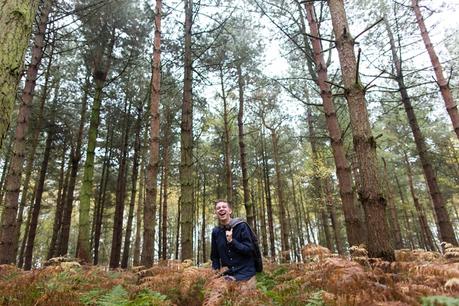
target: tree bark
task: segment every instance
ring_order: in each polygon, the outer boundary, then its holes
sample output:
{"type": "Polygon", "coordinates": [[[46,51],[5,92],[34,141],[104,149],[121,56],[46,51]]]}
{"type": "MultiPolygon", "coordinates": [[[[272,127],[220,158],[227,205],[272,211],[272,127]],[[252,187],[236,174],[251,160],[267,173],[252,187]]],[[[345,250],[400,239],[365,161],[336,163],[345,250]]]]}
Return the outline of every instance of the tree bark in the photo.
{"type": "Polygon", "coordinates": [[[392,234],[395,244],[396,249],[401,249],[404,247],[402,238],[400,225],[394,198],[392,193],[393,189],[389,180],[388,173],[387,164],[384,158],[382,159],[384,166],[384,174],[383,179],[385,187],[385,191],[387,202],[389,208],[392,234]]]}
{"type": "Polygon", "coordinates": [[[161,54],[160,50],[161,42],[161,10],[162,0],[156,0],[155,15],[155,26],[154,43],[152,67],[152,75],[150,88],[151,92],[150,109],[150,129],[151,137],[149,146],[150,152],[146,175],[146,196],[144,204],[144,226],[142,256],[142,265],[147,266],[153,265],[154,255],[154,240],[156,219],[157,177],[159,165],[159,139],[160,117],[159,113],[160,93],[161,73],[160,69],[161,61],[161,54]]]}
{"type": "Polygon", "coordinates": [[[65,203],[66,192],[68,185],[69,175],[69,171],[66,171],[65,168],[68,146],[64,141],[63,148],[63,153],[62,155],[60,171],[58,187],[58,195],[56,201],[56,205],[54,217],[53,227],[51,240],[49,244],[48,253],[46,257],[48,260],[56,255],[57,241],[58,237],[62,224],[62,218],[63,206],[65,203]]]}
{"type": "Polygon", "coordinates": [[[58,240],[58,255],[62,256],[67,254],[68,250],[68,244],[70,233],[71,220],[73,207],[74,193],[79,165],[81,158],[81,150],[87,109],[90,81],[89,71],[86,72],[85,84],[83,88],[83,95],[80,113],[80,118],[79,127],[75,134],[77,134],[76,145],[72,145],[70,161],[71,161],[69,182],[62,219],[62,224],[60,234],[58,240]]]}
{"type": "MultiPolygon", "coordinates": [[[[39,1],[21,0],[12,1],[12,0],[0,2],[0,44],[0,148],[3,148],[3,141],[6,136],[15,102],[17,85],[21,77],[24,60],[24,56],[27,49],[36,11],[39,1]]],[[[1,239],[1,253],[0,263],[13,263],[12,254],[14,250],[12,242],[8,240],[1,239]]],[[[14,224],[12,211],[11,216],[8,220],[9,224],[14,224]]],[[[8,230],[14,230],[14,225],[9,225],[8,230]]],[[[16,210],[13,208],[6,208],[9,210],[16,210]]],[[[12,235],[7,233],[6,235],[12,235]]]]}
{"type": "Polygon", "coordinates": [[[395,78],[398,84],[401,97],[410,127],[412,131],[416,146],[427,182],[434,207],[439,226],[441,240],[447,242],[457,245],[457,242],[452,224],[449,217],[444,199],[437,182],[436,172],[433,168],[429,155],[426,142],[424,136],[420,130],[416,115],[412,106],[410,98],[404,82],[404,77],[401,65],[402,63],[397,53],[395,43],[392,32],[387,22],[386,23],[386,28],[389,37],[394,65],[396,72],[396,76],[395,78]]]}
{"type": "MultiPolygon", "coordinates": [[[[419,0],[411,0],[411,5],[413,10],[415,14],[417,23],[420,29],[422,38],[425,46],[430,58],[436,77],[436,81],[439,88],[445,104],[446,109],[449,115],[455,132],[457,137],[459,138],[459,114],[458,110],[457,105],[454,100],[451,90],[449,86],[449,82],[444,76],[442,67],[432,43],[428,32],[424,22],[424,19],[420,10],[419,4],[419,0]]],[[[442,236],[443,240],[450,243],[454,243],[453,242],[445,240],[442,236]]],[[[457,241],[453,244],[457,245],[457,241]]]]}
{"type": "Polygon", "coordinates": [[[132,227],[134,215],[135,203],[137,189],[137,185],[139,162],[139,156],[141,144],[141,132],[142,106],[137,108],[137,112],[138,116],[136,121],[135,132],[134,152],[133,157],[133,164],[131,180],[131,189],[130,202],[128,214],[128,221],[126,227],[126,232],[124,242],[123,254],[121,264],[121,268],[125,269],[128,267],[128,263],[130,250],[132,227]]]}
{"type": "MultiPolygon", "coordinates": [[[[43,3],[39,17],[38,30],[34,38],[34,44],[32,50],[31,63],[28,68],[25,85],[21,97],[21,104],[18,117],[13,148],[13,154],[6,181],[6,193],[4,209],[1,220],[0,239],[0,264],[7,263],[14,263],[16,258],[18,231],[16,219],[17,215],[20,186],[26,148],[25,138],[28,128],[30,115],[39,67],[44,54],[46,28],[53,1],[48,0],[43,3]]],[[[0,114],[0,147],[8,126],[12,109],[14,102],[16,82],[12,82],[15,75],[21,72],[23,52],[15,58],[14,53],[20,53],[20,45],[27,44],[30,31],[29,25],[20,23],[32,23],[34,14],[34,5],[27,1],[8,1],[2,5],[0,16],[0,28],[3,29],[0,34],[0,114]],[[15,37],[16,44],[12,45],[8,37],[15,37]],[[10,70],[7,75],[3,75],[7,66],[10,70]],[[15,11],[10,11],[14,5],[18,5],[15,11]],[[18,19],[19,13],[23,14],[22,19],[18,19]],[[5,31],[11,36],[4,36],[5,31]]]]}
{"type": "Polygon", "coordinates": [[[237,68],[238,87],[239,93],[238,125],[239,150],[242,176],[244,206],[245,206],[247,222],[256,233],[257,231],[257,227],[255,215],[254,210],[254,203],[250,201],[249,179],[248,175],[245,145],[244,134],[244,79],[242,73],[242,68],[240,63],[238,63],[236,68],[237,68]]]}
{"type": "Polygon", "coordinates": [[[395,258],[393,246],[391,245],[389,232],[385,215],[386,201],[383,195],[377,165],[376,142],[372,134],[365,99],[365,90],[359,79],[357,67],[357,63],[354,51],[354,40],[350,34],[343,0],[328,0],[333,27],[334,31],[345,91],[344,92],[348,105],[352,130],[354,148],[357,158],[361,178],[359,194],[365,214],[368,236],[367,240],[369,257],[379,257],[392,262],[395,258]]]}
{"type": "Polygon", "coordinates": [[[94,210],[94,231],[93,238],[94,242],[93,251],[93,264],[96,265],[99,263],[99,254],[100,238],[102,233],[103,217],[106,204],[106,199],[108,182],[110,177],[110,172],[113,149],[112,147],[114,134],[114,129],[111,128],[110,122],[107,127],[107,134],[105,142],[105,149],[102,168],[101,180],[99,184],[98,195],[94,210]]]}
{"type": "Polygon", "coordinates": [[[126,185],[128,166],[128,162],[127,158],[129,143],[130,122],[131,103],[126,96],[124,114],[125,116],[123,125],[122,140],[119,162],[119,167],[116,187],[115,208],[113,226],[110,260],[109,266],[113,269],[119,267],[120,263],[123,228],[124,210],[126,195],[126,185]]]}
{"type": "Polygon", "coordinates": [[[36,235],[36,231],[38,226],[38,219],[41,207],[41,202],[44,190],[45,180],[49,159],[50,159],[51,147],[54,135],[52,127],[48,129],[48,134],[46,142],[44,154],[40,172],[40,176],[37,185],[37,189],[35,201],[33,208],[27,239],[27,245],[25,250],[24,259],[24,270],[30,270],[32,265],[32,258],[35,239],[36,235]]]}
{"type": "Polygon", "coordinates": [[[193,0],[185,0],[185,34],[184,57],[184,83],[181,128],[181,151],[180,174],[180,187],[181,191],[180,202],[180,210],[181,220],[180,228],[181,260],[193,258],[193,191],[193,165],[192,156],[193,146],[192,123],[193,118],[192,103],[192,64],[191,41],[191,37],[192,19],[193,15],[192,10],[193,0]]]}
{"type": "Polygon", "coordinates": [[[225,176],[226,180],[226,199],[230,205],[234,204],[233,201],[233,190],[232,167],[231,140],[230,142],[231,136],[230,125],[228,117],[228,109],[226,91],[224,85],[224,79],[223,68],[224,67],[220,66],[220,82],[222,95],[221,95],[223,102],[223,111],[224,133],[223,137],[224,149],[225,176]]]}
{"type": "Polygon", "coordinates": [[[279,221],[281,228],[281,249],[285,257],[283,255],[282,259],[288,262],[290,261],[290,251],[289,234],[288,223],[289,221],[286,214],[286,206],[284,194],[283,189],[284,188],[283,183],[282,176],[280,168],[280,160],[278,146],[278,137],[276,129],[271,129],[271,134],[273,149],[273,155],[275,167],[276,179],[276,187],[278,197],[279,213],[279,221]]]}
{"type": "Polygon", "coordinates": [[[410,190],[412,197],[414,206],[415,206],[418,216],[420,226],[422,231],[421,236],[423,237],[424,243],[431,251],[435,250],[434,242],[433,241],[432,234],[423,209],[414,189],[413,181],[413,177],[410,164],[406,152],[404,154],[406,169],[410,190]]]}
{"type": "Polygon", "coordinates": [[[310,37],[314,58],[317,76],[316,82],[319,87],[324,109],[326,124],[329,136],[336,168],[336,172],[343,209],[347,236],[349,245],[358,245],[365,242],[364,228],[358,214],[356,207],[357,199],[353,188],[350,164],[346,157],[345,150],[343,143],[341,127],[340,127],[333,101],[333,97],[330,83],[328,83],[328,72],[327,65],[324,58],[322,45],[320,39],[319,25],[316,19],[315,11],[313,2],[305,1],[306,14],[312,37],[310,37]]]}
{"type": "Polygon", "coordinates": [[[270,252],[271,258],[274,262],[276,257],[275,240],[273,216],[270,181],[268,165],[265,149],[264,132],[261,135],[262,141],[261,139],[262,145],[262,160],[264,180],[264,188],[266,199],[266,212],[268,219],[269,240],[270,244],[270,252]]]}

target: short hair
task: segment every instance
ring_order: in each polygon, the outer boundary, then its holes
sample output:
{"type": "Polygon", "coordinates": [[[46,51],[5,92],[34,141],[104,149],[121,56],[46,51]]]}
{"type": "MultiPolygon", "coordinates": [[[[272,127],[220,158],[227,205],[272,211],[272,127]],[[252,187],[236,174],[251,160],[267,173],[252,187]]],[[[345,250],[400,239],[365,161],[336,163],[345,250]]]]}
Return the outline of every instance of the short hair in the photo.
{"type": "Polygon", "coordinates": [[[215,207],[218,203],[223,202],[229,205],[227,206],[230,208],[232,208],[232,206],[230,202],[225,199],[216,199],[214,202],[214,209],[215,207]]]}

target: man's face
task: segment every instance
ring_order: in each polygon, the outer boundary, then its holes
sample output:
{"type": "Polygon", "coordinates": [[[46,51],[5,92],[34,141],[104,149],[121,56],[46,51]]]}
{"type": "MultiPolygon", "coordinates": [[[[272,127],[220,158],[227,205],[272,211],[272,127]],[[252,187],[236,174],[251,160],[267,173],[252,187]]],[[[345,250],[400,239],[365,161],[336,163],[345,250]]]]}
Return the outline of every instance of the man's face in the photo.
{"type": "Polygon", "coordinates": [[[215,206],[215,211],[218,219],[220,223],[225,224],[227,224],[230,220],[231,218],[230,214],[231,216],[232,211],[227,202],[218,202],[215,206]]]}

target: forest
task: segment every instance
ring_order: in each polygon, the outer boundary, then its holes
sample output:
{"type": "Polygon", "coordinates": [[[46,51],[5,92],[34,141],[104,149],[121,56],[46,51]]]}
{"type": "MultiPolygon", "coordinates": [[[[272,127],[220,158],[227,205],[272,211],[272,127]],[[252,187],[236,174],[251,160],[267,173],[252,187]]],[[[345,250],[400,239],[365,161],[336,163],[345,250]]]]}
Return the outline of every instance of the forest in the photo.
{"type": "Polygon", "coordinates": [[[3,0],[0,9],[0,305],[459,305],[459,86],[459,29],[457,0],[182,0],[3,0]],[[246,292],[236,283],[226,286],[210,269],[211,231],[218,224],[214,208],[215,199],[226,199],[233,209],[233,217],[243,217],[257,235],[265,269],[257,275],[257,290],[246,292]]]}

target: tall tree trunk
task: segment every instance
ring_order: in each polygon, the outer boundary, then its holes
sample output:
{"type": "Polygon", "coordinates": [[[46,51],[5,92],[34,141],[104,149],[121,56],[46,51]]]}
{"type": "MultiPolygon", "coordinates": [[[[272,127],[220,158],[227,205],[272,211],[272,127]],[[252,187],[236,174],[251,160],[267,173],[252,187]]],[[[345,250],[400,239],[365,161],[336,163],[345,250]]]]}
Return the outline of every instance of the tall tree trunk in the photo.
{"type": "Polygon", "coordinates": [[[207,224],[206,217],[206,208],[208,204],[207,201],[206,181],[206,177],[204,173],[203,181],[202,200],[202,212],[201,216],[202,222],[201,231],[201,235],[200,239],[202,244],[202,261],[204,264],[207,260],[207,250],[206,246],[207,242],[206,235],[206,228],[207,224]]]}
{"type": "Polygon", "coordinates": [[[349,245],[357,245],[365,242],[364,228],[358,214],[356,207],[357,199],[353,188],[350,164],[346,157],[342,136],[342,132],[338,120],[335,108],[333,101],[333,97],[330,83],[328,83],[328,74],[327,65],[324,58],[322,45],[319,39],[320,35],[319,28],[315,13],[313,1],[305,1],[306,14],[312,37],[310,37],[314,58],[317,75],[316,82],[320,89],[320,93],[323,104],[327,128],[330,139],[336,170],[343,209],[347,236],[349,245]]]}
{"type": "Polygon", "coordinates": [[[181,260],[193,259],[193,225],[192,221],[193,217],[193,167],[192,154],[193,146],[192,123],[193,118],[192,103],[192,64],[191,41],[191,31],[193,14],[192,10],[193,0],[185,0],[185,34],[184,57],[184,83],[181,128],[181,152],[180,175],[180,183],[181,195],[180,199],[181,231],[180,239],[181,249],[181,260]]]}
{"type": "Polygon", "coordinates": [[[76,145],[72,145],[70,161],[71,159],[70,175],[67,193],[67,198],[66,196],[62,220],[62,224],[60,234],[58,240],[58,255],[62,256],[67,254],[68,250],[68,245],[70,233],[71,220],[73,207],[74,193],[79,165],[81,158],[81,150],[83,138],[84,128],[86,117],[88,99],[90,82],[90,78],[89,71],[87,70],[84,87],[83,88],[83,95],[80,113],[80,118],[79,127],[75,134],[77,134],[76,145]]]}
{"type": "MultiPolygon", "coordinates": [[[[142,213],[144,205],[145,191],[144,185],[145,175],[145,160],[143,152],[142,154],[142,158],[140,174],[139,183],[139,188],[137,205],[136,218],[136,230],[133,257],[133,266],[139,266],[141,263],[141,248],[142,226],[142,221],[143,217],[142,213]]],[[[144,145],[145,143],[145,137],[144,138],[144,145]]]]}
{"type": "Polygon", "coordinates": [[[300,247],[305,245],[304,237],[303,232],[303,221],[301,217],[301,214],[297,196],[296,191],[296,184],[291,163],[289,163],[289,171],[292,188],[292,200],[295,212],[295,216],[296,232],[298,236],[300,247]]]}
{"type": "Polygon", "coordinates": [[[113,227],[110,260],[109,266],[113,269],[119,267],[121,254],[122,241],[123,227],[124,211],[126,195],[126,185],[128,166],[128,162],[127,158],[129,143],[130,122],[131,104],[130,100],[128,102],[126,97],[124,112],[125,117],[123,126],[121,151],[119,161],[119,168],[116,187],[115,209],[113,227]]]}
{"type": "Polygon", "coordinates": [[[95,83],[94,99],[91,111],[90,124],[88,132],[88,142],[86,152],[86,157],[79,199],[80,199],[77,250],[77,257],[82,261],[88,263],[90,262],[90,219],[90,202],[92,194],[93,177],[94,171],[95,150],[97,143],[97,137],[100,121],[100,113],[104,86],[111,66],[111,60],[115,42],[115,38],[116,28],[111,28],[111,36],[107,44],[100,47],[99,54],[105,54],[106,58],[104,60],[101,55],[94,58],[94,63],[93,76],[95,83]]]}
{"type": "MultiPolygon", "coordinates": [[[[6,195],[4,209],[1,220],[0,239],[0,263],[15,263],[18,232],[16,217],[17,219],[19,194],[25,154],[25,138],[28,128],[30,115],[39,67],[43,56],[45,43],[44,38],[53,0],[46,0],[43,5],[39,17],[38,30],[34,38],[34,45],[32,49],[31,63],[28,68],[25,85],[21,97],[21,104],[17,120],[12,159],[6,180],[6,195]]],[[[23,55],[20,50],[23,43],[27,44],[34,15],[35,4],[30,4],[30,1],[9,1],[1,5],[0,22],[0,28],[3,29],[0,34],[0,114],[0,147],[9,124],[10,116],[14,103],[15,91],[21,70],[23,55]],[[21,2],[23,7],[17,7],[15,11],[8,11],[21,2]],[[15,37],[15,43],[9,41],[8,37],[15,37]],[[6,31],[8,36],[3,36],[6,31]],[[22,18],[18,18],[20,12],[22,18]]]]}
{"type": "Polygon", "coordinates": [[[275,239],[273,219],[273,212],[272,205],[270,181],[268,165],[265,149],[264,137],[264,133],[262,133],[262,160],[263,164],[264,181],[266,201],[266,211],[268,218],[269,242],[270,240],[270,251],[271,259],[274,261],[276,257],[275,244],[275,239]]]}
{"type": "MultiPolygon", "coordinates": [[[[257,197],[260,208],[259,211],[260,228],[262,247],[262,255],[267,258],[269,249],[268,246],[268,240],[267,227],[266,216],[267,214],[264,194],[263,181],[264,174],[263,167],[260,167],[260,165],[257,165],[257,169],[258,168],[256,181],[257,183],[257,197]]],[[[251,202],[255,204],[255,200],[251,202]]]]}
{"type": "Polygon", "coordinates": [[[95,94],[91,112],[90,126],[88,132],[88,143],[86,153],[86,159],[84,165],[84,170],[82,184],[80,191],[79,223],[78,232],[77,257],[84,262],[88,263],[90,260],[90,251],[89,247],[90,237],[90,226],[89,222],[90,202],[92,191],[94,167],[95,151],[97,140],[98,129],[100,121],[100,111],[102,99],[102,94],[105,78],[103,79],[96,79],[95,94]]]}
{"type": "MultiPolygon", "coordinates": [[[[24,171],[25,175],[17,217],[16,234],[17,236],[15,248],[15,253],[17,253],[21,227],[23,220],[23,213],[28,200],[30,180],[31,178],[35,159],[36,151],[39,141],[39,137],[42,130],[45,104],[48,97],[49,85],[51,74],[52,61],[54,52],[54,39],[51,47],[48,64],[46,69],[45,76],[39,107],[36,124],[31,137],[31,144],[27,160],[27,164],[24,171]]],[[[58,78],[54,80],[55,95],[55,99],[57,99],[59,90],[59,80],[58,78]]]]}
{"type": "Polygon", "coordinates": [[[290,255],[289,230],[288,225],[289,221],[286,214],[286,206],[284,194],[283,190],[284,186],[283,185],[282,174],[280,168],[280,162],[278,142],[278,137],[277,133],[275,129],[271,129],[271,135],[273,147],[273,155],[275,167],[277,191],[278,198],[279,212],[279,220],[281,227],[281,248],[284,255],[282,259],[286,261],[290,261],[290,255]]]}
{"type": "Polygon", "coordinates": [[[139,163],[139,157],[141,142],[141,132],[142,106],[137,108],[138,116],[136,122],[135,133],[135,138],[133,160],[133,164],[131,180],[131,189],[130,202],[128,214],[128,220],[126,228],[126,236],[125,234],[123,253],[121,264],[121,268],[126,269],[128,266],[128,262],[130,249],[132,228],[134,213],[136,193],[137,193],[137,183],[139,163]]]}
{"type": "MultiPolygon", "coordinates": [[[[164,143],[163,147],[164,155],[163,161],[164,171],[163,192],[162,230],[162,259],[165,260],[168,258],[167,238],[168,226],[168,207],[169,185],[169,180],[170,154],[171,156],[170,148],[172,140],[172,126],[174,117],[172,111],[167,105],[165,108],[165,116],[166,118],[164,136],[164,143]]],[[[206,219],[203,219],[204,224],[206,219]]],[[[205,249],[202,253],[205,254],[205,249]]]]}
{"type": "Polygon", "coordinates": [[[53,258],[56,254],[57,241],[59,232],[62,224],[62,218],[63,206],[65,202],[66,192],[68,184],[69,175],[69,171],[66,171],[65,168],[68,147],[66,143],[64,143],[63,148],[63,152],[61,162],[61,166],[58,187],[58,195],[56,201],[56,206],[55,210],[53,226],[52,235],[48,250],[47,259],[53,258]]]}
{"type": "Polygon", "coordinates": [[[254,210],[254,203],[250,202],[249,193],[250,195],[249,186],[249,179],[248,175],[246,155],[244,135],[244,79],[242,73],[242,68],[240,63],[238,63],[236,68],[237,68],[238,87],[239,93],[238,125],[239,150],[242,176],[243,190],[243,194],[244,204],[246,212],[246,216],[248,224],[256,231],[257,228],[255,215],[254,210]]]}
{"type": "Polygon", "coordinates": [[[433,241],[432,234],[425,215],[424,210],[421,205],[414,189],[413,181],[413,177],[410,164],[407,155],[405,151],[404,155],[408,179],[410,190],[413,200],[413,202],[417,212],[422,232],[423,237],[426,245],[430,250],[435,250],[434,242],[433,241]]]}
{"type": "Polygon", "coordinates": [[[389,180],[388,173],[387,164],[384,158],[382,159],[384,166],[384,174],[383,179],[385,187],[385,192],[389,209],[390,215],[391,216],[390,221],[392,233],[394,240],[396,249],[401,249],[404,247],[402,238],[400,225],[396,207],[393,195],[393,189],[391,185],[389,180]]]}
{"type": "Polygon", "coordinates": [[[35,201],[33,208],[27,239],[27,245],[25,250],[24,259],[24,270],[30,270],[32,265],[32,258],[35,239],[36,235],[36,231],[38,226],[38,219],[41,207],[41,203],[42,197],[44,191],[45,179],[49,161],[50,157],[51,149],[54,133],[54,132],[52,127],[48,129],[48,134],[46,142],[44,154],[40,172],[40,176],[37,185],[37,189],[35,201]]]}
{"type": "Polygon", "coordinates": [[[112,145],[113,143],[114,131],[109,123],[107,127],[107,134],[105,142],[105,150],[102,169],[101,180],[99,186],[98,195],[94,210],[94,226],[93,241],[94,239],[93,248],[94,252],[93,257],[93,264],[96,265],[99,263],[99,254],[100,238],[102,234],[102,228],[103,218],[106,202],[107,189],[110,173],[111,162],[113,151],[112,145]]]}
{"type": "MultiPolygon", "coordinates": [[[[30,207],[31,206],[29,210],[28,211],[26,221],[24,225],[24,231],[23,238],[21,242],[21,246],[19,250],[18,258],[18,262],[17,266],[20,268],[23,268],[24,262],[24,255],[27,242],[28,234],[29,231],[31,218],[33,210],[33,206],[31,203],[30,207]]],[[[36,197],[38,184],[36,185],[35,185],[33,189],[33,193],[31,198],[31,202],[34,202],[36,197]]]]}
{"type": "MultiPolygon", "coordinates": [[[[324,190],[323,181],[319,172],[319,159],[316,138],[311,109],[308,106],[307,113],[307,120],[308,126],[309,140],[311,147],[312,158],[313,164],[313,184],[315,192],[316,203],[320,203],[318,209],[320,213],[322,223],[323,231],[325,238],[327,246],[330,250],[333,250],[331,235],[329,225],[328,218],[326,214],[326,210],[327,206],[324,195],[324,190]]],[[[309,95],[306,90],[306,96],[309,101],[309,95]]]]}
{"type": "Polygon", "coordinates": [[[228,203],[233,204],[233,189],[232,168],[232,164],[231,143],[230,139],[231,139],[230,123],[228,117],[228,106],[226,92],[224,85],[224,81],[223,66],[220,66],[220,77],[221,93],[221,97],[223,101],[223,115],[224,131],[223,135],[224,151],[225,174],[226,182],[226,199],[228,203]]]}
{"type": "Polygon", "coordinates": [[[336,248],[339,255],[344,255],[343,245],[340,236],[340,232],[341,226],[339,221],[336,215],[336,209],[334,203],[333,192],[334,194],[333,188],[332,179],[332,177],[324,178],[324,190],[327,210],[329,214],[332,226],[336,248]]]}
{"type": "MultiPolygon", "coordinates": [[[[14,1],[1,1],[0,6],[0,45],[0,148],[3,148],[3,140],[6,136],[14,106],[17,86],[21,76],[25,53],[27,49],[36,11],[39,1],[35,0],[18,0],[14,1]]],[[[0,263],[10,263],[14,262],[13,254],[13,233],[5,233],[10,239],[1,238],[0,263]]],[[[7,228],[13,231],[17,208],[6,206],[9,216],[7,224],[13,224],[7,228]]]]}
{"type": "MultiPolygon", "coordinates": [[[[417,23],[420,29],[422,38],[431,61],[436,77],[436,81],[438,85],[445,104],[446,109],[449,115],[455,132],[457,137],[459,138],[459,114],[458,110],[457,105],[454,100],[451,90],[449,86],[449,81],[445,78],[443,74],[443,70],[441,64],[430,39],[430,37],[424,22],[424,19],[421,13],[419,5],[419,0],[411,0],[411,6],[415,14],[417,23]]],[[[456,244],[457,246],[457,242],[452,242],[447,240],[443,237],[442,239],[447,242],[456,244]]]]}
{"type": "Polygon", "coordinates": [[[372,135],[365,99],[365,90],[359,79],[359,74],[354,49],[355,42],[350,33],[344,6],[343,0],[328,0],[333,27],[334,31],[345,91],[345,95],[349,109],[353,138],[354,149],[356,153],[361,179],[359,194],[365,214],[368,236],[367,240],[369,256],[374,257],[380,257],[386,260],[392,261],[395,259],[393,246],[391,245],[389,232],[385,215],[386,201],[383,195],[377,165],[376,143],[375,139],[372,135]]]}
{"type": "Polygon", "coordinates": [[[410,127],[412,131],[416,146],[427,182],[434,207],[439,226],[441,240],[457,245],[457,242],[452,224],[449,217],[444,199],[437,182],[437,178],[430,159],[425,139],[418,125],[416,115],[412,106],[410,98],[404,82],[404,77],[401,65],[401,60],[398,56],[392,32],[387,22],[386,23],[386,28],[390,40],[392,55],[396,71],[396,79],[410,127]]]}
{"type": "Polygon", "coordinates": [[[395,180],[396,182],[397,188],[402,204],[402,208],[406,225],[404,233],[405,231],[406,233],[407,239],[410,243],[410,247],[414,250],[413,232],[414,232],[411,226],[408,215],[407,211],[408,207],[408,203],[406,202],[404,194],[397,175],[394,175],[395,180]]]}
{"type": "Polygon", "coordinates": [[[161,10],[162,0],[156,0],[155,15],[155,26],[154,43],[152,67],[152,75],[150,88],[151,92],[150,109],[150,147],[150,152],[146,175],[146,196],[144,204],[144,229],[142,255],[142,265],[149,266],[153,265],[154,255],[154,241],[156,218],[157,184],[157,177],[159,165],[159,139],[160,117],[159,112],[161,73],[160,69],[161,61],[161,54],[160,50],[161,42],[161,10]]]}

